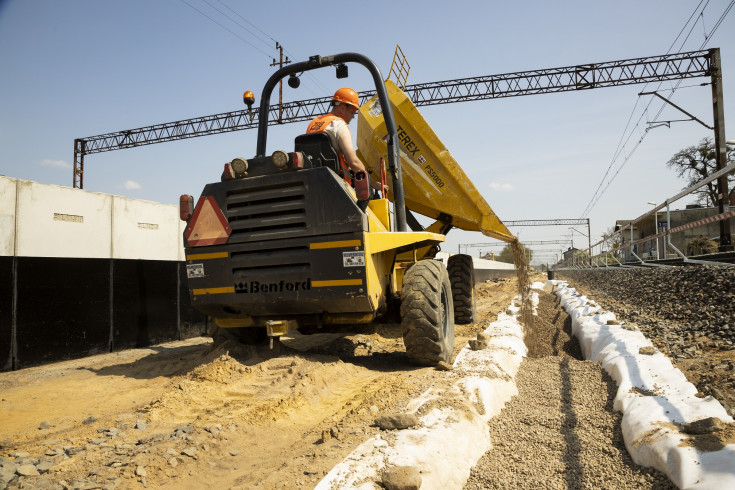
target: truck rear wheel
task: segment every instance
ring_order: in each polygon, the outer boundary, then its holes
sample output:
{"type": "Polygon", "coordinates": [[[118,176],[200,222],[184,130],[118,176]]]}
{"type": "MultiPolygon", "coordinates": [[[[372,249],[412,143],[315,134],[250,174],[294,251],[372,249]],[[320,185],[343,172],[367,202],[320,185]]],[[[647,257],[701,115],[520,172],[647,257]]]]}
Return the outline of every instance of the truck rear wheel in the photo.
{"type": "Polygon", "coordinates": [[[433,366],[442,361],[449,362],[453,353],[454,345],[454,315],[451,286],[446,268],[441,262],[433,260],[422,260],[410,267],[403,278],[401,297],[401,322],[403,329],[403,337],[407,355],[411,362],[422,365],[433,366]]]}
{"type": "Polygon", "coordinates": [[[474,274],[474,269],[472,257],[468,255],[460,254],[450,256],[448,260],[447,267],[450,280],[454,307],[454,315],[455,323],[460,324],[469,324],[474,322],[476,317],[476,304],[474,274]]]}

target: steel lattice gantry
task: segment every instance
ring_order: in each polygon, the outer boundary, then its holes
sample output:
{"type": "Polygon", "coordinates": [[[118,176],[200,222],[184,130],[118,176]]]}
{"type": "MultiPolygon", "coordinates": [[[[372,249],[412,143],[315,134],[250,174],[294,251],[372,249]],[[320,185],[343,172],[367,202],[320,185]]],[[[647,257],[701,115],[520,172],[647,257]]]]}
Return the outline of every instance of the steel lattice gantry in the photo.
{"type": "MultiPolygon", "coordinates": [[[[590,222],[589,218],[580,218],[578,219],[553,219],[531,220],[504,220],[502,223],[509,227],[518,226],[518,227],[529,226],[564,226],[587,225],[588,239],[590,238],[590,222]]],[[[533,241],[523,242],[524,246],[533,245],[556,244],[565,244],[571,242],[567,240],[561,241],[550,240],[552,241],[533,241]]],[[[460,244],[459,247],[484,247],[490,245],[490,243],[476,243],[472,244],[460,244]]]]}
{"type": "Polygon", "coordinates": [[[525,226],[565,226],[569,225],[572,226],[589,224],[589,218],[580,218],[578,219],[555,219],[533,220],[507,220],[502,222],[507,226],[516,226],[520,227],[525,226]]]}
{"type": "MultiPolygon", "coordinates": [[[[571,242],[568,240],[541,240],[539,241],[524,241],[522,244],[525,246],[551,245],[564,244],[568,244],[571,242]]],[[[459,244],[460,247],[471,248],[482,248],[494,246],[508,246],[508,244],[504,242],[499,241],[494,243],[490,242],[476,243],[459,244]]]]}
{"type": "MultiPolygon", "coordinates": [[[[526,95],[569,91],[709,76],[716,76],[712,69],[715,56],[719,59],[719,48],[707,50],[572,66],[426,83],[405,86],[405,90],[416,106],[432,105],[526,95]]],[[[258,124],[258,109],[240,110],[76,139],[74,143],[74,167],[73,182],[75,188],[83,188],[84,155],[220,133],[256,128],[258,124]]],[[[270,107],[269,125],[305,121],[329,111],[330,96],[291,102],[270,107]]],[[[361,103],[373,95],[374,91],[359,92],[361,103]]]]}

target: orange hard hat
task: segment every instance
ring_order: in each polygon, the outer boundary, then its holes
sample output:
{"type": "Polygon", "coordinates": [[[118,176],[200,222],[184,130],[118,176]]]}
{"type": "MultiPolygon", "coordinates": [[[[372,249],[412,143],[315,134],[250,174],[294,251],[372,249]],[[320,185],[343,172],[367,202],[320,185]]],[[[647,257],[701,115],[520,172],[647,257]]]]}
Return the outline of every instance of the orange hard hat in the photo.
{"type": "Polygon", "coordinates": [[[359,98],[357,92],[350,88],[345,87],[337,90],[334,95],[332,100],[338,102],[344,103],[352,106],[356,109],[359,109],[359,98]]]}

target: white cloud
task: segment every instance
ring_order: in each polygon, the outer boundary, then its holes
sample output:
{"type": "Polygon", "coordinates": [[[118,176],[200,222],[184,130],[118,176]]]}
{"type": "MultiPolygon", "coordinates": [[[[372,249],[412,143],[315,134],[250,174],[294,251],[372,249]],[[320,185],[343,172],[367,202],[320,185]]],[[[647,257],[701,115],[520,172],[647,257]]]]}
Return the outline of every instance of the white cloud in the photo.
{"type": "Polygon", "coordinates": [[[123,188],[127,190],[134,190],[141,189],[141,185],[135,181],[129,180],[122,185],[123,188]]]}
{"type": "Polygon", "coordinates": [[[61,168],[66,168],[64,169],[72,168],[71,164],[63,160],[57,160],[45,159],[40,162],[41,165],[50,167],[61,168]]]}
{"type": "Polygon", "coordinates": [[[504,183],[491,182],[489,185],[490,188],[497,191],[511,191],[515,189],[515,188],[512,184],[504,183]]]}

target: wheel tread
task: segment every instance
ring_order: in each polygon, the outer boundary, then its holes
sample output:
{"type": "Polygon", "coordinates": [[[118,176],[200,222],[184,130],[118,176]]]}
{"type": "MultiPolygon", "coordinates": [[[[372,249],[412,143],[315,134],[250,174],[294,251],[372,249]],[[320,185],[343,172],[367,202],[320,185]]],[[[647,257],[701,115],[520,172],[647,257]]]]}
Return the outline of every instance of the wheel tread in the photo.
{"type": "Polygon", "coordinates": [[[459,324],[465,324],[474,323],[476,316],[476,303],[474,293],[474,276],[473,272],[474,268],[471,256],[462,254],[450,256],[447,266],[451,284],[454,307],[455,322],[459,324]]]}
{"type": "Polygon", "coordinates": [[[409,359],[415,363],[423,365],[434,365],[440,361],[448,362],[452,355],[454,343],[453,310],[451,303],[451,285],[443,264],[433,260],[424,260],[413,265],[405,274],[401,295],[401,317],[404,330],[404,342],[409,359]],[[446,303],[445,310],[447,332],[443,331],[442,302],[442,293],[443,289],[446,303]]]}

